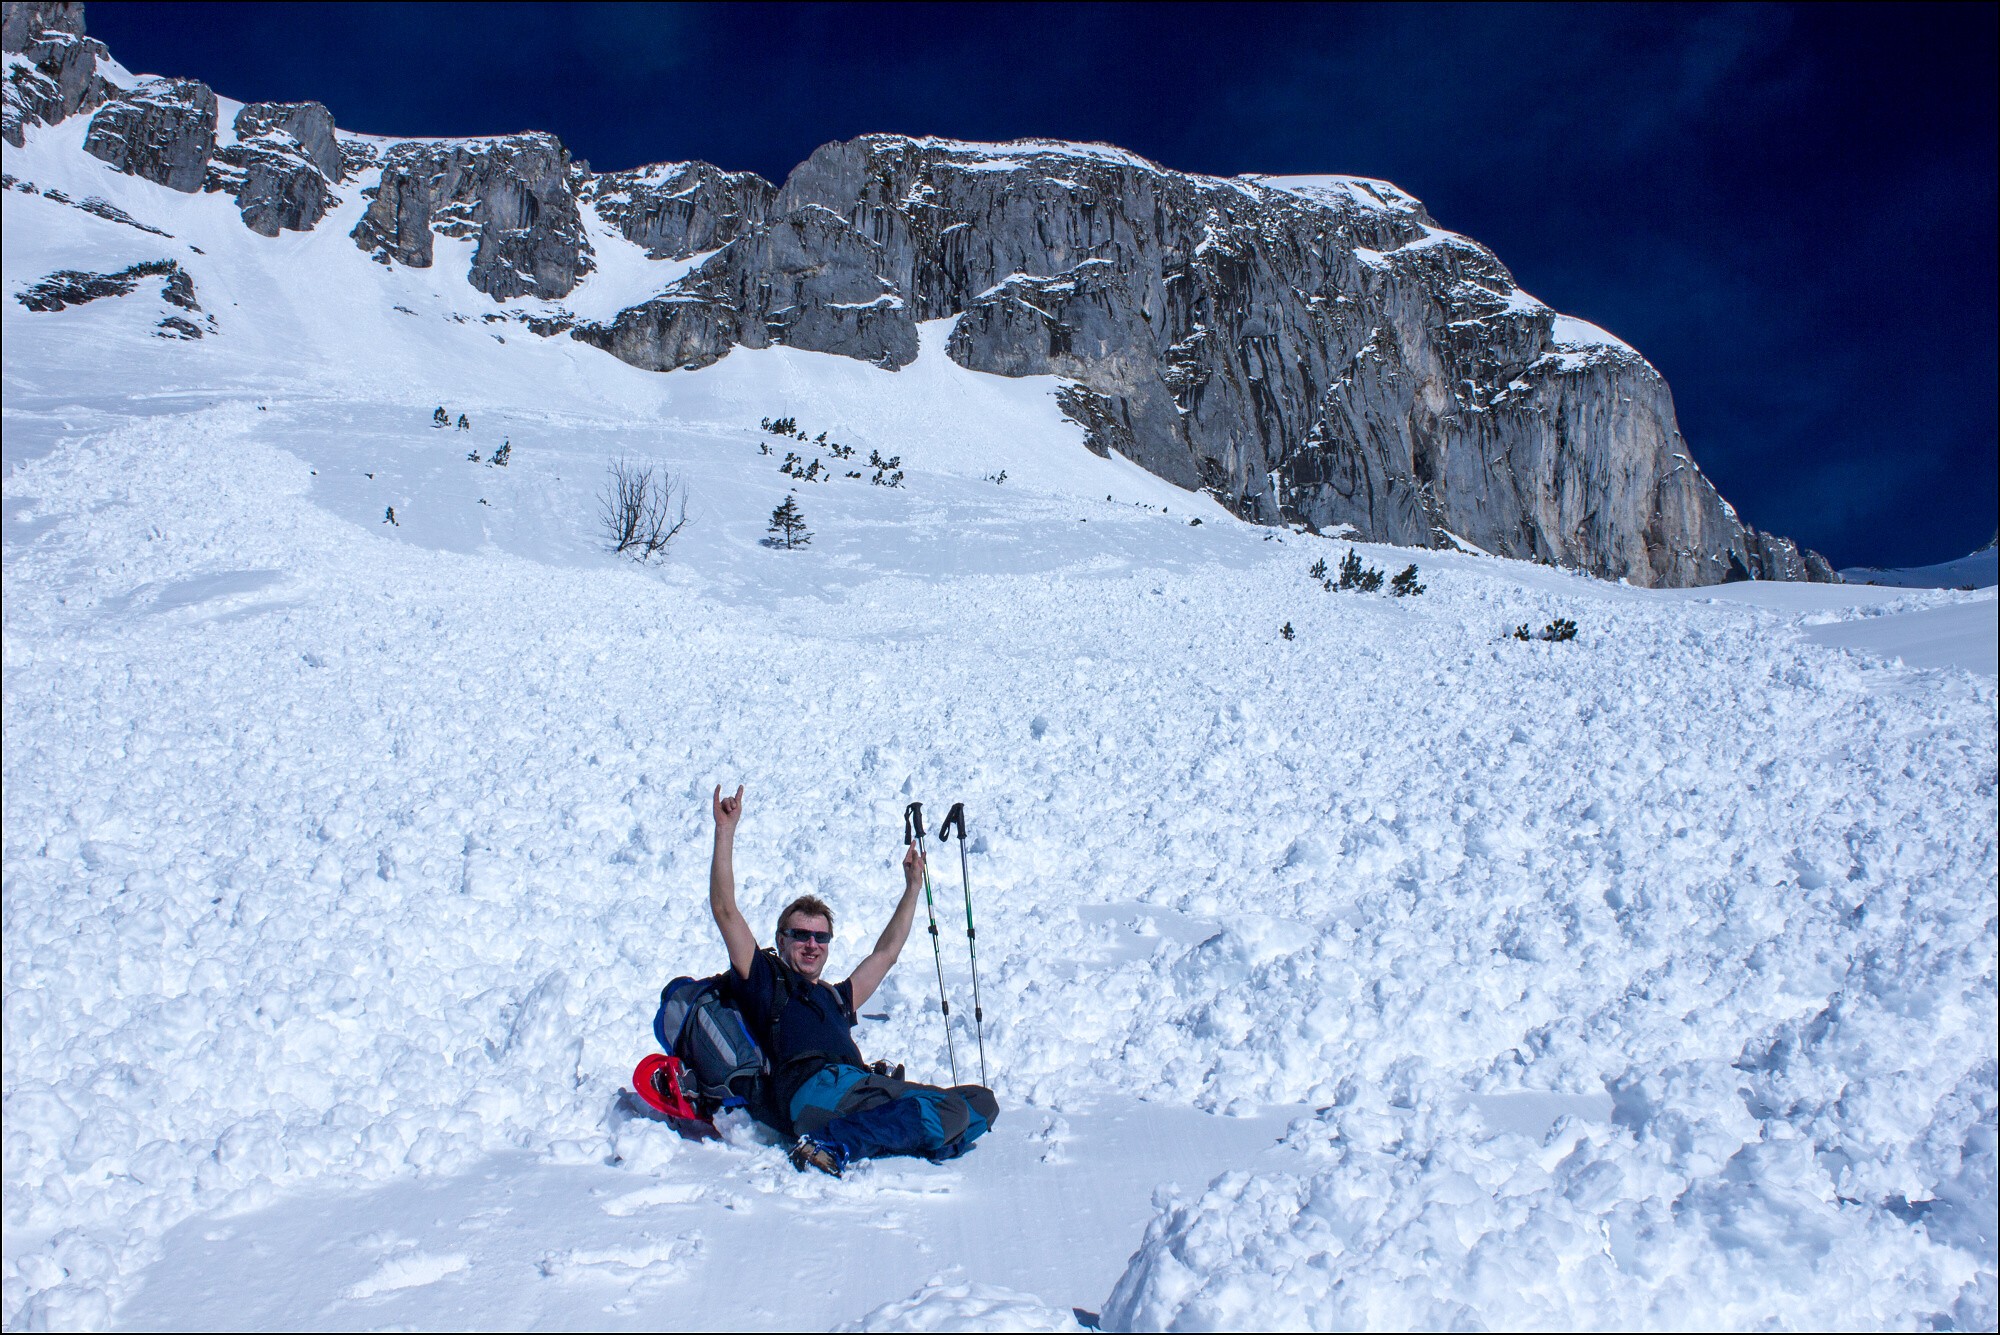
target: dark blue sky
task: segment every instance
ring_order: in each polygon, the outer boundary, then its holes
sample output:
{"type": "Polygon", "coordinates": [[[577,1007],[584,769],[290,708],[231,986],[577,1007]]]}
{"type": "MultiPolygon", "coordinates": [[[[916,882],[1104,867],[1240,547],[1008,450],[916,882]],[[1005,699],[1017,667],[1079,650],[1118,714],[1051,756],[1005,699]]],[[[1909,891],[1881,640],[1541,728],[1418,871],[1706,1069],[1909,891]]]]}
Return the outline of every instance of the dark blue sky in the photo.
{"type": "Polygon", "coordinates": [[[459,135],[549,129],[600,170],[695,157],[779,180],[820,143],[878,130],[988,139],[1041,136],[1113,142],[1176,168],[1212,173],[1353,173],[1386,178],[1424,199],[1438,221],[1490,245],[1529,291],[1634,343],[1668,378],[1695,457],[1750,522],[1816,546],[1838,565],[1923,563],[1961,555],[1993,536],[2000,499],[1996,412],[1996,210],[1996,6],[1511,7],[1170,5],[100,4],[88,6],[89,28],[135,71],[199,77],[235,99],[322,100],[343,127],[380,134],[459,135]]]}

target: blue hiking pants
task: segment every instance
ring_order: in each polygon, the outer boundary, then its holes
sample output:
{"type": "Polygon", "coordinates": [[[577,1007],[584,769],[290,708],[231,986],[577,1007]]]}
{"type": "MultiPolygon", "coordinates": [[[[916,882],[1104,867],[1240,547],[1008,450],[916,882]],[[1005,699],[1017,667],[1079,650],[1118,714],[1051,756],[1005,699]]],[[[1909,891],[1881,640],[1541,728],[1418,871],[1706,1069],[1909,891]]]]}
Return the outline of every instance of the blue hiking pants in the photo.
{"type": "Polygon", "coordinates": [[[877,1075],[850,1065],[836,1064],[827,1066],[804,1082],[793,1096],[789,1111],[795,1131],[822,1141],[838,1143],[852,1159],[897,1155],[919,1155],[935,1162],[958,1157],[997,1121],[997,1101],[989,1089],[974,1084],[943,1088],[877,1075]]]}

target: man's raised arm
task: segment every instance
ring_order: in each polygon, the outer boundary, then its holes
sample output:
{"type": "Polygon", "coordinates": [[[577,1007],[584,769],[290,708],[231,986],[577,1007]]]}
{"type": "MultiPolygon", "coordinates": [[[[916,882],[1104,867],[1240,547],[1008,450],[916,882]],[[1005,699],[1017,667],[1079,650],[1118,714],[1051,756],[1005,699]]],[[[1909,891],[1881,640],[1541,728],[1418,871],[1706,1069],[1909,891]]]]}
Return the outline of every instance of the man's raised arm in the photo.
{"type": "Polygon", "coordinates": [[[907,850],[903,861],[906,883],[902,898],[872,951],[861,963],[850,977],[853,1005],[857,1011],[880,985],[890,968],[895,964],[912,927],[917,896],[923,882],[924,860],[912,844],[907,850]]]}
{"type": "Polygon", "coordinates": [[[754,935],[736,904],[733,868],[733,848],[736,829],[742,810],[744,789],[740,784],[733,798],[723,798],[718,784],[711,799],[715,827],[715,841],[711,864],[710,893],[711,911],[727,947],[731,966],[740,978],[748,978],[757,947],[754,935]]]}

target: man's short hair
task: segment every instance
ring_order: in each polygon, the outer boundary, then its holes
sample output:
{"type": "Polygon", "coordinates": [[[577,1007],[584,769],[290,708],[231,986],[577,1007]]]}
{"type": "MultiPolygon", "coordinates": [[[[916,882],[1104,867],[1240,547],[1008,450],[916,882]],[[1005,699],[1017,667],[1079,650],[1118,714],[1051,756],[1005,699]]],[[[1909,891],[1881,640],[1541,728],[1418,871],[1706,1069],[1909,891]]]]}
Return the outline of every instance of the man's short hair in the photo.
{"type": "Polygon", "coordinates": [[[826,919],[829,929],[833,927],[834,917],[830,906],[816,896],[808,894],[798,897],[782,910],[777,921],[777,939],[781,940],[793,915],[818,916],[826,919]]]}

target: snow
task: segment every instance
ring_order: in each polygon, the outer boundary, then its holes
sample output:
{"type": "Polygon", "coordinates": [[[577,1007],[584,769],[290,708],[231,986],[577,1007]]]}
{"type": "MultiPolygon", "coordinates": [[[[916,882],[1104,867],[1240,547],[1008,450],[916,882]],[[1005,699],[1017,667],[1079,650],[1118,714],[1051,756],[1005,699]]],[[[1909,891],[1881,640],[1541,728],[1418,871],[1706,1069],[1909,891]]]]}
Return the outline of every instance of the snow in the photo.
{"type": "Polygon", "coordinates": [[[1551,336],[1559,348],[1565,351],[1586,351],[1599,348],[1606,348],[1637,355],[1636,350],[1600,327],[1573,316],[1557,314],[1552,324],[1551,336]]]}
{"type": "MultiPolygon", "coordinates": [[[[1115,1283],[1150,1216],[1156,1181],[1196,1184],[1271,1150],[1286,1128],[1283,1116],[1219,1119],[1185,1108],[1104,1096],[1068,1113],[1013,1109],[1014,1128],[983,1143],[973,1158],[941,1167],[892,1159],[837,1182],[798,1175],[762,1146],[685,1144],[625,1107],[613,1118],[620,1145],[638,1156],[619,1167],[511,1150],[484,1157],[471,1172],[404,1176],[337,1196],[311,1189],[227,1218],[198,1215],[168,1233],[145,1283],[120,1315],[133,1328],[281,1327],[298,1312],[340,1313],[340,1324],[374,1327],[576,1325],[623,1330],[656,1327],[665,1311],[698,1312],[702,1328],[836,1327],[904,1328],[948,1310],[972,1327],[967,1303],[1032,1289],[1088,1295],[1092,1312],[1115,1283]],[[314,1255],[316,1264],[273,1283],[268,1256],[314,1255]],[[379,1277],[419,1281],[376,1288],[365,1303],[346,1295],[379,1277]],[[433,1258],[466,1257],[464,1268],[426,1270],[433,1258]]],[[[1041,1300],[1074,1329],[1070,1305],[1041,1300]]]]}
{"type": "Polygon", "coordinates": [[[1990,588],[2000,583],[2000,550],[1990,543],[1985,547],[1961,558],[1926,566],[1902,568],[1857,567],[1841,570],[1842,578],[1851,583],[1917,588],[1990,588]]]}
{"type": "MultiPolygon", "coordinates": [[[[312,234],[256,237],[222,196],[174,196],[88,159],[75,120],[6,153],[12,175],[115,203],[171,240],[10,191],[4,209],[4,1319],[7,1327],[947,1328],[1457,1326],[1994,1324],[1996,703],[1988,593],[1759,584],[1656,593],[1471,553],[1354,547],[1389,572],[1416,562],[1430,591],[1419,599],[1324,593],[1305,568],[1348,544],[1256,527],[1082,443],[1046,379],[979,376],[943,356],[950,320],[922,325],[920,357],[899,372],[782,348],[738,350],[702,372],[641,373],[568,338],[536,339],[464,283],[471,243],[440,240],[432,269],[382,268],[349,241],[365,177],[312,234]],[[998,1126],[962,1160],[868,1164],[841,1181],[799,1174],[747,1123],[716,1144],[683,1143],[624,1092],[665,979],[721,966],[704,896],[710,787],[749,785],[737,869],[753,923],[808,888],[837,906],[836,972],[859,957],[894,900],[902,805],[965,801],[998,1126]],[[164,256],[185,266],[219,331],[194,344],[155,339],[156,291],[35,315],[10,298],[54,268],[105,270],[164,256]],[[606,461],[622,455],[678,474],[693,520],[663,564],[642,568],[599,549],[591,512],[606,461]],[[780,477],[756,421],[784,413],[813,435],[903,458],[904,489],[780,477]],[[817,536],[797,553],[760,546],[769,510],[794,489],[817,536]],[[1561,615],[1582,628],[1569,645],[1507,638],[1561,615]],[[473,429],[432,430],[439,403],[473,429]]],[[[920,938],[856,1031],[862,1049],[943,1076],[945,1038],[920,938]]],[[[954,1024],[970,1021],[955,849],[934,850],[954,1024]]]]}
{"type": "Polygon", "coordinates": [[[1550,332],[1554,350],[1541,359],[1541,363],[1552,364],[1557,371],[1572,372],[1609,360],[1642,359],[1638,351],[1598,326],[1574,316],[1555,314],[1550,332]]]}
{"type": "Polygon", "coordinates": [[[2000,672],[2000,618],[1994,597],[1981,600],[1884,617],[1813,627],[1807,633],[1815,642],[1894,660],[1913,668],[1959,668],[1989,675],[2000,672]]]}
{"type": "Polygon", "coordinates": [[[988,1331],[1055,1332],[1084,1330],[1075,1311],[1062,1312],[1049,1308],[1033,1297],[997,1286],[961,1283],[949,1284],[940,1277],[932,1280],[910,1298],[881,1306],[857,1322],[837,1329],[855,1331],[988,1331]]]}
{"type": "Polygon", "coordinates": [[[550,302],[526,297],[515,305],[548,317],[566,312],[587,323],[610,323],[623,310],[657,297],[720,251],[699,252],[680,259],[655,259],[642,247],[630,241],[586,202],[579,208],[595,266],[568,295],[550,302]]]}
{"type": "Polygon", "coordinates": [[[1354,209],[1375,213],[1409,214],[1422,211],[1421,202],[1390,182],[1364,177],[1322,175],[1278,176],[1245,173],[1240,180],[1296,195],[1316,203],[1343,210],[1354,209]]]}
{"type": "Polygon", "coordinates": [[[1161,171],[1158,165],[1136,154],[1113,145],[1037,138],[1027,138],[1004,142],[963,141],[929,136],[878,136],[880,140],[908,143],[921,148],[944,151],[957,155],[952,165],[959,170],[1019,171],[1033,160],[1052,156],[1087,160],[1154,173],[1161,171]]]}

